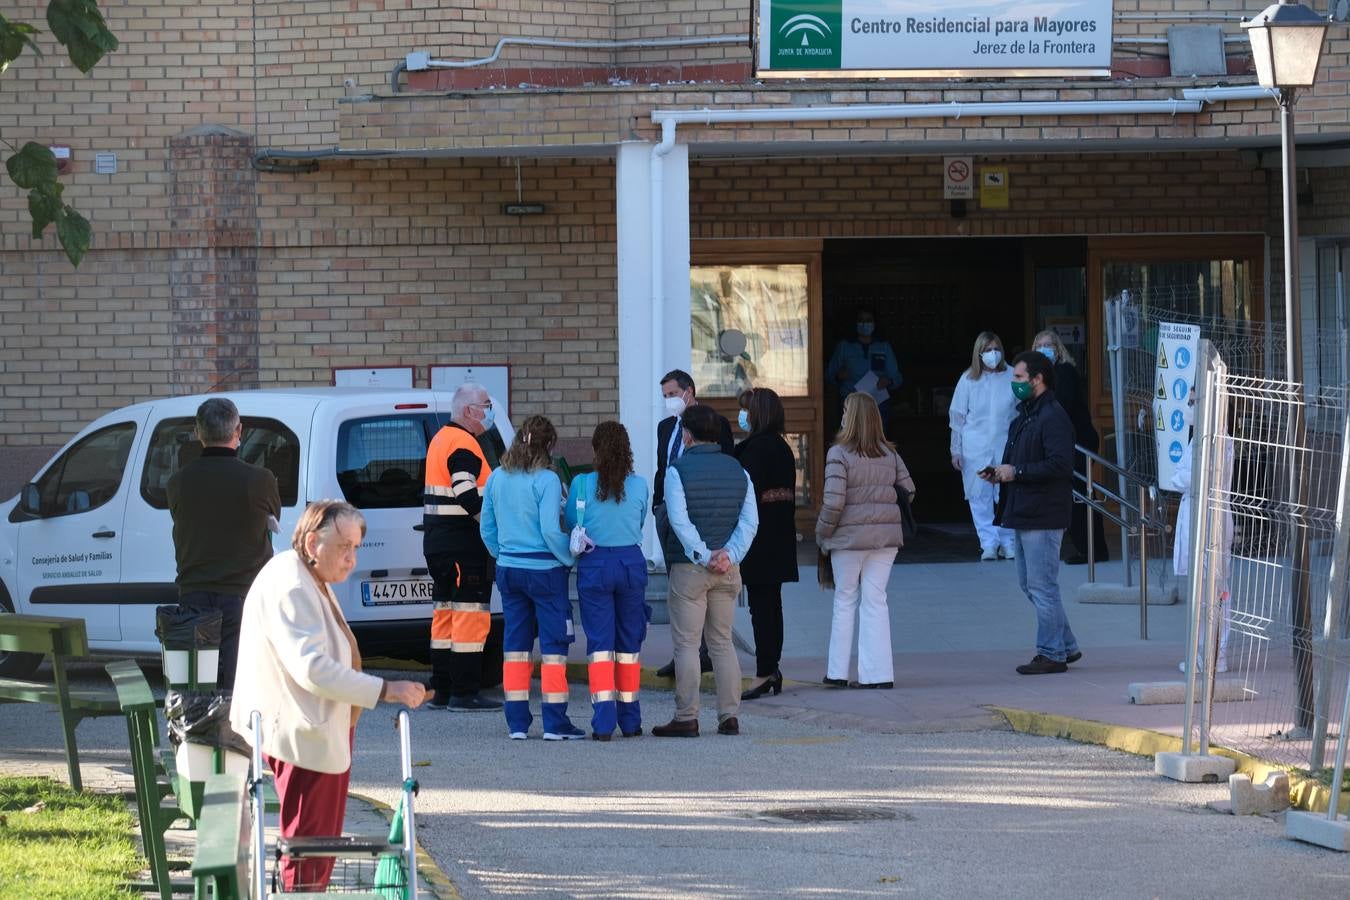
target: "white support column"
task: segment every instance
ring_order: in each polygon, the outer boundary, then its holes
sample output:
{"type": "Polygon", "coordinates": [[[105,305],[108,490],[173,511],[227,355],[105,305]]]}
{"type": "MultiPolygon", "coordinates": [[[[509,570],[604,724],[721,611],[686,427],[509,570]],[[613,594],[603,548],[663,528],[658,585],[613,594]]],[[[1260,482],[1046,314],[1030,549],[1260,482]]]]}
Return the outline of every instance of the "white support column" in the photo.
{"type": "MultiPolygon", "coordinates": [[[[672,368],[691,369],[691,340],[689,293],[690,250],[688,158],[687,147],[677,144],[656,162],[661,166],[660,196],[652,197],[653,143],[624,143],[618,147],[616,187],[617,203],[618,320],[620,418],[631,435],[637,473],[652,482],[656,463],[656,426],[664,415],[658,379],[672,368]],[[660,254],[653,255],[653,247],[659,237],[660,254]]],[[[650,518],[644,537],[644,552],[649,560],[662,561],[650,518]]]]}

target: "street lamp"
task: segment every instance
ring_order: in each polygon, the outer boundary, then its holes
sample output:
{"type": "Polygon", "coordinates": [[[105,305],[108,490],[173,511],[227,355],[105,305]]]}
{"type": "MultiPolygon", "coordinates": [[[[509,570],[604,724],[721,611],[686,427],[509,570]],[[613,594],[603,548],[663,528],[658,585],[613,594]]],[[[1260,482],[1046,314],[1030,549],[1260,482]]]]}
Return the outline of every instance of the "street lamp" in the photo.
{"type": "MultiPolygon", "coordinates": [[[[1304,382],[1300,298],[1294,122],[1293,115],[1297,89],[1313,86],[1328,22],[1313,11],[1290,0],[1282,0],[1241,24],[1249,36],[1260,85],[1276,90],[1281,111],[1284,241],[1284,286],[1286,337],[1286,377],[1292,388],[1304,382]]],[[[1315,699],[1311,653],[1311,610],[1308,535],[1296,511],[1307,508],[1309,492],[1308,473],[1299,471],[1303,466],[1299,451],[1307,445],[1304,402],[1293,402],[1288,423],[1290,453],[1288,511],[1291,536],[1291,618],[1296,689],[1296,730],[1311,737],[1313,768],[1319,767],[1325,741],[1321,715],[1314,715],[1315,699]]],[[[1297,399],[1306,401],[1306,385],[1297,399]]]]}
{"type": "Polygon", "coordinates": [[[1277,90],[1281,114],[1281,130],[1285,240],[1284,244],[1286,335],[1286,377],[1291,382],[1303,381],[1298,266],[1294,123],[1293,114],[1297,89],[1311,87],[1314,82],[1329,21],[1307,7],[1289,0],[1282,0],[1241,23],[1250,40],[1259,83],[1264,87],[1277,90]]]}

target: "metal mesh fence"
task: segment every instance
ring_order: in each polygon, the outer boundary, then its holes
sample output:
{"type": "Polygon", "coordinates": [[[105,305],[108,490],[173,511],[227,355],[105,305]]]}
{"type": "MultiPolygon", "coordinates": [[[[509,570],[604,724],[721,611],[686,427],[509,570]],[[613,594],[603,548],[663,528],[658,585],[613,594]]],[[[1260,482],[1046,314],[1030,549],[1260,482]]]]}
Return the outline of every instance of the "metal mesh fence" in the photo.
{"type": "Polygon", "coordinates": [[[1340,525],[1345,503],[1347,389],[1327,386],[1305,397],[1303,385],[1235,371],[1211,353],[1197,403],[1206,410],[1197,418],[1195,506],[1190,595],[1202,623],[1192,657],[1206,662],[1207,676],[1235,680],[1243,699],[1206,706],[1200,720],[1212,743],[1250,753],[1264,760],[1318,771],[1327,757],[1328,711],[1339,716],[1350,662],[1350,622],[1345,603],[1346,536],[1340,525]]]}

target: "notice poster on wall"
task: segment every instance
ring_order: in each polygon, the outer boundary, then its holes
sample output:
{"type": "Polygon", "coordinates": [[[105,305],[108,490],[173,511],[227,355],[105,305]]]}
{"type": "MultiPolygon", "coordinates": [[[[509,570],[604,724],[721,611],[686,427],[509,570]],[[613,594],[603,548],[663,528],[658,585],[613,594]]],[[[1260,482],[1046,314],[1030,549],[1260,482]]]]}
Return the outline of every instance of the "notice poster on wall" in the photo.
{"type": "Polygon", "coordinates": [[[1190,423],[1187,411],[1190,407],[1190,394],[1195,382],[1200,335],[1200,326],[1164,322],[1159,324],[1152,426],[1155,433],[1157,449],[1158,487],[1171,491],[1173,475],[1189,440],[1190,423]]]}
{"type": "Polygon", "coordinates": [[[800,78],[805,77],[964,77],[969,74],[1011,77],[1109,76],[1112,40],[1112,0],[1059,0],[1053,3],[1010,3],[1005,0],[949,0],[943,3],[918,4],[910,0],[759,0],[756,30],[756,77],[800,78]]]}

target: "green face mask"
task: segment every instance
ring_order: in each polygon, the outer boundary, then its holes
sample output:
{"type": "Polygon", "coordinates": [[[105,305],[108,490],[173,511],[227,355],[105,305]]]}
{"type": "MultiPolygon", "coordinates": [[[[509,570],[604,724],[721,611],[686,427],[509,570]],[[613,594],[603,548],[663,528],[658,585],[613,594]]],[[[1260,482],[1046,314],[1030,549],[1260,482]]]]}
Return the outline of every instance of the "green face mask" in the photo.
{"type": "Polygon", "coordinates": [[[1034,394],[1034,387],[1028,380],[1027,382],[1012,382],[1011,387],[1016,398],[1020,401],[1024,401],[1030,399],[1034,394]]]}

